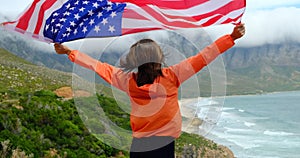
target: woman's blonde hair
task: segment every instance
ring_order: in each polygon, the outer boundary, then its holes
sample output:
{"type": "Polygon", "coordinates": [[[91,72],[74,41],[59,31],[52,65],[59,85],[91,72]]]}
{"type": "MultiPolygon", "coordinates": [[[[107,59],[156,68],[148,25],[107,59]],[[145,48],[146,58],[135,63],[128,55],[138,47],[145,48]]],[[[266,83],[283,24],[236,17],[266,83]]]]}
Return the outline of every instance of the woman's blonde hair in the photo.
{"type": "Polygon", "coordinates": [[[150,39],[142,39],[131,46],[131,47],[128,54],[126,55],[124,59],[120,61],[120,65],[123,70],[128,72],[138,68],[137,79],[137,86],[141,86],[145,84],[152,84],[156,77],[161,76],[162,76],[162,73],[161,68],[164,61],[164,56],[162,51],[159,45],[154,41],[150,39]]]}

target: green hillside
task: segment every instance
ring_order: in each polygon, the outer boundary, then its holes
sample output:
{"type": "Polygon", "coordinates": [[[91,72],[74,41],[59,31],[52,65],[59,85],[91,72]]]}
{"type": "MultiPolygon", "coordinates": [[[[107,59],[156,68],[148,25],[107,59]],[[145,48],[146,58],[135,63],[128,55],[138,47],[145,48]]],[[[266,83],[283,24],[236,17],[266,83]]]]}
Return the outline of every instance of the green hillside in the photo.
{"type": "Polygon", "coordinates": [[[59,71],[56,70],[34,65],[10,53],[5,50],[0,48],[0,57],[1,55],[0,64],[0,91],[7,91],[7,90],[20,92],[47,89],[53,90],[62,86],[70,85],[72,76],[70,74],[59,71]]]}

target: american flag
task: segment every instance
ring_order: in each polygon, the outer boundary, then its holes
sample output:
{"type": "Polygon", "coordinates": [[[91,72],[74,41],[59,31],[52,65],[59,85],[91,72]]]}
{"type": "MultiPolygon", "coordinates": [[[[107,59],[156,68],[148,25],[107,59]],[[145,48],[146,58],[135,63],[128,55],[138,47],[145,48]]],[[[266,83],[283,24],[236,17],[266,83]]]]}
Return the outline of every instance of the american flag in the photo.
{"type": "Polygon", "coordinates": [[[113,0],[109,1],[105,0],[35,0],[16,21],[1,23],[4,28],[23,34],[42,41],[64,43],[62,42],[91,37],[109,37],[153,30],[166,29],[175,30],[185,28],[194,28],[229,23],[239,23],[247,5],[245,0],[113,0]]]}

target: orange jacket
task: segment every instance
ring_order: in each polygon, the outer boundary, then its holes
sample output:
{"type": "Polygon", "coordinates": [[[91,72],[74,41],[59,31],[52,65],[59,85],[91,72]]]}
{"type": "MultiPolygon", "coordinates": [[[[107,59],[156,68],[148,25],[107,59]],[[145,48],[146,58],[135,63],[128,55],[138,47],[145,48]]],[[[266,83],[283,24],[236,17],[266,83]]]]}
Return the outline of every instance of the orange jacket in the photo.
{"type": "Polygon", "coordinates": [[[233,46],[234,42],[230,35],[225,35],[217,40],[213,43],[194,56],[190,57],[175,65],[162,69],[163,76],[160,76],[156,78],[153,84],[148,84],[138,87],[135,80],[135,73],[131,72],[125,72],[121,69],[94,59],[74,49],[69,55],[69,59],[73,62],[94,71],[106,81],[110,84],[123,91],[130,97],[131,105],[130,123],[133,133],[133,137],[140,138],[140,137],[157,136],[171,136],[176,138],[180,136],[182,120],[178,102],[178,89],[181,84],[182,83],[200,70],[216,58],[217,56],[233,46]]]}

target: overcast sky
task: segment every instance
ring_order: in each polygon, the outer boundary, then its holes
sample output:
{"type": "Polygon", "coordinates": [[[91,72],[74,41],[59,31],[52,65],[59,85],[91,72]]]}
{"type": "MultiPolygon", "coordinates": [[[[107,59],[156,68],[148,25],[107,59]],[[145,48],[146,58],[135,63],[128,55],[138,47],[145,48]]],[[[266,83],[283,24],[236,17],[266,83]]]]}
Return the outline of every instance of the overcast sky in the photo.
{"type": "MultiPolygon", "coordinates": [[[[247,47],[250,46],[256,46],[268,43],[278,43],[287,41],[300,43],[300,0],[247,0],[247,8],[244,16],[242,20],[245,24],[247,29],[245,37],[243,39],[239,40],[237,46],[247,47]]],[[[7,15],[11,17],[16,17],[24,11],[34,0],[1,0],[0,13],[7,15]]],[[[205,28],[213,38],[215,38],[223,34],[231,31],[232,25],[221,26],[205,28]]]]}

